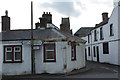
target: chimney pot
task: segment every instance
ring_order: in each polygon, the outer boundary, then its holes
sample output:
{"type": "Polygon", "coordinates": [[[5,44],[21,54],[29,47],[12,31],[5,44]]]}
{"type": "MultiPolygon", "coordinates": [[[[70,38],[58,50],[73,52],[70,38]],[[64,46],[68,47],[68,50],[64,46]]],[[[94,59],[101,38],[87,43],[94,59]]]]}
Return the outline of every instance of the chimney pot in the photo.
{"type": "Polygon", "coordinates": [[[5,11],[5,16],[8,16],[8,10],[5,11]]]}
{"type": "Polygon", "coordinates": [[[45,12],[42,13],[45,14],[45,12]]]}
{"type": "Polygon", "coordinates": [[[48,14],[48,12],[45,13],[48,14]]]}

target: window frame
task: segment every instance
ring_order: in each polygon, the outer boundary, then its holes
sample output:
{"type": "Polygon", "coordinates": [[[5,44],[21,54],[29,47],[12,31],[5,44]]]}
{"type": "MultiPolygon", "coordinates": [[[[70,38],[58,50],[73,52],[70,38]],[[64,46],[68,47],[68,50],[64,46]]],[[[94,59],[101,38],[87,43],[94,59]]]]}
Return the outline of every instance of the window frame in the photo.
{"type": "Polygon", "coordinates": [[[96,57],[96,47],[94,46],[93,45],[94,57],[96,57]]]}
{"type": "Polygon", "coordinates": [[[103,31],[103,27],[101,27],[100,30],[100,40],[104,40],[103,31]]]}
{"type": "Polygon", "coordinates": [[[90,43],[90,35],[88,33],[88,43],[90,43]]]}
{"type": "MultiPolygon", "coordinates": [[[[56,62],[56,47],[55,43],[46,43],[43,45],[44,49],[44,60],[42,61],[47,62],[56,62]],[[53,52],[54,55],[54,59],[46,59],[46,48],[44,48],[48,45],[53,45],[54,47],[54,51],[53,49],[54,53],[53,52]]],[[[50,51],[49,49],[48,51],[50,51]]]]}
{"type": "Polygon", "coordinates": [[[91,56],[90,47],[88,47],[88,56],[91,56]]]}
{"type": "Polygon", "coordinates": [[[71,61],[75,61],[76,59],[76,42],[71,42],[71,61]],[[73,52],[73,50],[74,48],[74,56],[72,56],[73,52]],[[73,49],[72,48],[73,46],[73,49]]]}
{"type": "Polygon", "coordinates": [[[110,24],[110,36],[114,36],[113,29],[113,24],[110,24]]]}
{"type": "Polygon", "coordinates": [[[97,41],[97,30],[94,30],[94,41],[97,41]]]}
{"type": "Polygon", "coordinates": [[[12,54],[12,47],[8,47],[6,48],[5,49],[5,56],[6,61],[11,61],[13,60],[8,60],[6,59],[7,57],[7,52],[11,52],[12,54]],[[11,48],[11,51],[7,51],[7,48],[11,48]]]}
{"type": "Polygon", "coordinates": [[[17,60],[15,58],[16,53],[15,52],[21,52],[21,47],[17,47],[19,46],[15,47],[14,46],[14,61],[21,61],[21,59],[17,60]],[[15,51],[15,48],[20,48],[20,50],[19,51],[15,51]]]}
{"type": "Polygon", "coordinates": [[[104,44],[103,42],[103,54],[109,54],[109,42],[105,42],[104,44]],[[107,51],[106,51],[105,47],[107,47],[107,51]]]}
{"type": "Polygon", "coordinates": [[[22,45],[5,45],[3,49],[4,49],[3,52],[4,50],[4,54],[3,59],[4,57],[3,63],[22,63],[22,45]],[[14,59],[15,56],[14,47],[20,47],[21,48],[20,52],[21,54],[20,53],[21,56],[19,61],[14,59]],[[7,48],[10,47],[12,48],[12,60],[7,60],[6,57],[6,48],[7,48]]]}

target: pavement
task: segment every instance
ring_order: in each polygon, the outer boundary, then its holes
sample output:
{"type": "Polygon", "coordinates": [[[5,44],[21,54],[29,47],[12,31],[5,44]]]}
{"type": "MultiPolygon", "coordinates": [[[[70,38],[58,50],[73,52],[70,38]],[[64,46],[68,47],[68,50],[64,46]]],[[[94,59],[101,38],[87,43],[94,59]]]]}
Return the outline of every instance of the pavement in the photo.
{"type": "Polygon", "coordinates": [[[87,61],[87,66],[78,70],[74,70],[71,72],[63,74],[40,74],[30,75],[32,74],[27,75],[11,76],[3,76],[3,79],[1,80],[47,80],[47,79],[51,80],[49,79],[54,80],[58,79],[56,80],[62,79],[62,80],[66,79],[65,80],[69,79],[70,80],[70,79],[73,80],[78,79],[78,80],[82,79],[80,80],[85,80],[87,79],[92,80],[90,79],[95,80],[93,79],[97,80],[102,78],[102,80],[106,79],[111,80],[111,79],[116,80],[119,78],[120,67],[118,66],[104,63],[100,64],[102,63],[95,62],[87,61]]]}

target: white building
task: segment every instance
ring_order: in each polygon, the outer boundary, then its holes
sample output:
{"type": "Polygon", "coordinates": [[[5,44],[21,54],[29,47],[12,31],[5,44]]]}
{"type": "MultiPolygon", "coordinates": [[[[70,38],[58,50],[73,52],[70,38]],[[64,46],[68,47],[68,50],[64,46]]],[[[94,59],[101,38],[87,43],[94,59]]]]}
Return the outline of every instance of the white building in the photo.
{"type": "Polygon", "coordinates": [[[3,57],[2,58],[2,71],[3,75],[14,75],[27,74],[31,74],[31,72],[33,69],[36,74],[45,73],[55,74],[58,73],[63,73],[70,72],[75,69],[79,69],[85,67],[85,58],[84,54],[85,44],[86,41],[79,38],[71,35],[72,34],[66,33],[61,31],[52,24],[52,18],[50,17],[51,14],[44,14],[46,13],[42,14],[45,16],[49,16],[49,17],[46,18],[47,22],[46,24],[46,20],[44,23],[44,17],[41,18],[41,23],[37,23],[36,25],[36,29],[33,30],[33,55],[31,55],[31,30],[10,30],[10,18],[7,14],[4,16],[2,16],[2,31],[0,34],[1,36],[2,34],[2,48],[0,48],[1,53],[3,57]],[[46,26],[47,23],[47,28],[46,26]]]}
{"type": "Polygon", "coordinates": [[[87,56],[87,60],[100,62],[103,63],[108,63],[118,65],[120,65],[119,59],[120,57],[120,1],[118,5],[114,7],[113,11],[110,17],[108,19],[108,13],[106,13],[106,12],[102,14],[103,21],[101,23],[97,24],[96,25],[89,33],[88,31],[88,35],[83,37],[80,37],[83,39],[87,41],[85,45],[86,45],[86,47],[85,51],[87,56]]]}

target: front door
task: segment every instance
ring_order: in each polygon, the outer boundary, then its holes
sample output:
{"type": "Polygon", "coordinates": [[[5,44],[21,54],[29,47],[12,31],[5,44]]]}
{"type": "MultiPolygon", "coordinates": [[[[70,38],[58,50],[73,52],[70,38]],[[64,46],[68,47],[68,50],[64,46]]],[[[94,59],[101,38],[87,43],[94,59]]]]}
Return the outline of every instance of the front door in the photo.
{"type": "Polygon", "coordinates": [[[97,62],[99,62],[99,46],[97,46],[97,62]]]}

